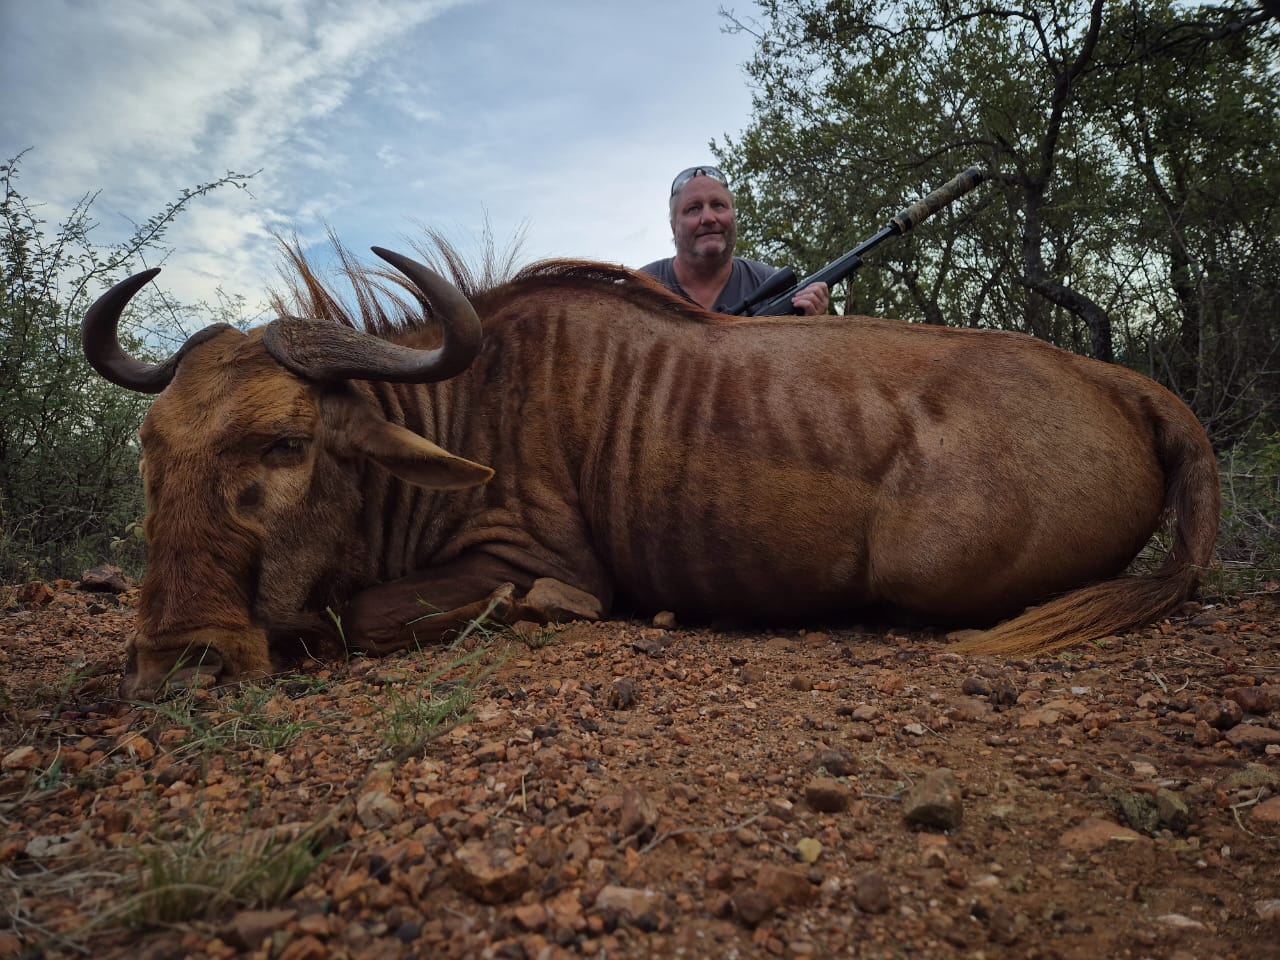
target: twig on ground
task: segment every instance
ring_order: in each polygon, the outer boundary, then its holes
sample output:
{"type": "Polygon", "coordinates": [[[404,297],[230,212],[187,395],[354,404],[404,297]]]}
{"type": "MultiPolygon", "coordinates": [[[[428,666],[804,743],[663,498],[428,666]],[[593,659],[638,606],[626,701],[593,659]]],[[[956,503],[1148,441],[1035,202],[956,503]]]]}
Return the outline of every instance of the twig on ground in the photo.
{"type": "MultiPolygon", "coordinates": [[[[680,835],[713,835],[734,832],[750,825],[760,818],[763,814],[756,814],[737,824],[724,827],[692,828],[679,828],[661,833],[657,835],[638,851],[642,856],[659,846],[667,840],[680,835]]],[[[627,837],[617,846],[620,850],[632,837],[627,837]]]]}

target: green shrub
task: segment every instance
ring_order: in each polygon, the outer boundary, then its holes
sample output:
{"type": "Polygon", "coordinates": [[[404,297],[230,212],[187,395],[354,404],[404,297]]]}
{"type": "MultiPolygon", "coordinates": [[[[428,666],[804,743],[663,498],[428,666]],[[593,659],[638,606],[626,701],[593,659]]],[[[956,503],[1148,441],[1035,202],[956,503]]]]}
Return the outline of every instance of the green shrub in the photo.
{"type": "MultiPolygon", "coordinates": [[[[104,247],[90,240],[92,195],[83,196],[63,222],[51,229],[15,187],[22,154],[0,164],[0,461],[0,582],[76,577],[88,566],[110,559],[136,575],[141,572],[142,555],[139,543],[126,537],[127,526],[143,514],[143,498],[137,472],[139,454],[137,430],[152,398],[110,385],[91,369],[81,350],[79,324],[92,296],[129,273],[142,252],[161,251],[164,231],[191,201],[225,184],[242,186],[247,177],[235,173],[187,191],[144,224],[124,243],[104,247]]],[[[124,336],[129,348],[142,356],[149,354],[145,344],[124,336]]],[[[194,309],[167,304],[166,318],[194,309]]],[[[157,332],[164,324],[143,319],[141,328],[157,332]]],[[[154,298],[150,318],[161,317],[154,298]]],[[[139,297],[144,315],[149,300],[139,297]]]]}
{"type": "Polygon", "coordinates": [[[1280,432],[1246,438],[1227,450],[1221,459],[1221,482],[1223,498],[1223,515],[1218,550],[1226,581],[1224,585],[1228,592],[1256,589],[1270,580],[1280,578],[1280,432]]]}

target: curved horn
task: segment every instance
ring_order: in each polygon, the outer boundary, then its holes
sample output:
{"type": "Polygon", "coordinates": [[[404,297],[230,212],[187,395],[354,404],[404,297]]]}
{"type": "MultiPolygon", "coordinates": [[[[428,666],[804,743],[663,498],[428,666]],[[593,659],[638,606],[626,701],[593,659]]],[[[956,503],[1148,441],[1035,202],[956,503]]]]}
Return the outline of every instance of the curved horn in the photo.
{"type": "Polygon", "coordinates": [[[137,292],[160,272],[160,268],[152,268],[117,283],[99,298],[87,311],[81,326],[83,349],[87,358],[96,371],[112,383],[141,393],[159,393],[171,382],[181,358],[191,348],[230,327],[226,324],[213,324],[194,334],[168,360],[158,365],[138,360],[125,352],[118,341],[118,324],[124,308],[137,292]]]}
{"type": "Polygon", "coordinates": [[[381,247],[372,247],[373,252],[403,273],[428,301],[440,319],[444,343],[437,349],[418,349],[388,342],[359,330],[323,321],[283,318],[270,322],[262,340],[271,356],[296,375],[311,381],[362,379],[389,382],[420,383],[442,381],[463,372],[473,362],[482,342],[481,322],[469,301],[456,287],[420,263],[381,247]]]}

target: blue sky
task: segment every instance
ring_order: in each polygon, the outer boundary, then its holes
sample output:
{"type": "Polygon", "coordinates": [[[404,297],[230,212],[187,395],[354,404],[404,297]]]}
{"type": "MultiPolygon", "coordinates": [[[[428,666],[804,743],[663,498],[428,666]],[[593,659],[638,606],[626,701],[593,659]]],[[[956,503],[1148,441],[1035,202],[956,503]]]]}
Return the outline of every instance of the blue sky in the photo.
{"type": "Polygon", "coordinates": [[[520,263],[556,256],[580,256],[637,266],[671,251],[665,196],[672,176],[685,166],[712,159],[707,143],[740,133],[749,121],[750,92],[742,67],[753,51],[753,37],[725,34],[721,6],[751,19],[755,4],[705,0],[298,0],[0,0],[0,83],[8,94],[0,120],[0,156],[7,159],[26,148],[17,188],[54,222],[87,192],[101,191],[94,206],[99,242],[120,239],[187,188],[233,171],[260,171],[246,192],[226,189],[198,202],[168,235],[173,251],[158,282],[181,300],[212,299],[216,287],[258,303],[275,278],[274,229],[319,243],[330,226],[346,245],[363,253],[372,243],[405,250],[405,238],[435,227],[468,252],[476,250],[486,219],[500,247],[525,228],[520,263]]]}

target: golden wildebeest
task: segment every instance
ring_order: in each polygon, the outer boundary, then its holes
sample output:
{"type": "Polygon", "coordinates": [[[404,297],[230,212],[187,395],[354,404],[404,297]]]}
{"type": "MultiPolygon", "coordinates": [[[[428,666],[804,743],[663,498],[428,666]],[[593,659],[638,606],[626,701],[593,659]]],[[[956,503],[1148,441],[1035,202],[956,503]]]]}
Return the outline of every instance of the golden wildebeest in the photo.
{"type": "Polygon", "coordinates": [[[346,263],[361,304],[359,326],[294,249],[294,296],[310,319],[281,317],[247,333],[216,325],[194,335],[165,363],[151,366],[124,353],[115,332],[122,308],[156,270],[129,278],[106,293],[84,317],[85,352],[101,375],[125,388],[160,393],[141,427],[149,562],[122,689],[129,696],[151,694],[175,671],[199,669],[226,681],[267,675],[284,652],[335,634],[328,610],[339,613],[346,644],[379,653],[447,635],[491,605],[496,618],[546,620],[671,609],[681,618],[809,623],[885,610],[954,626],[995,626],[962,644],[968,651],[1021,654],[1057,648],[1149,622],[1191,597],[1212,554],[1219,518],[1218,468],[1205,432],[1189,409],[1166,389],[1127,369],[1073,355],[1024,335],[859,318],[725,318],[706,313],[624,268],[578,262],[540,263],[485,291],[446,281],[414,260],[376,249],[407,278],[346,263]],[[1119,578],[1169,512],[1174,515],[1171,555],[1155,575],[1119,578]],[[387,299],[417,318],[393,318],[387,299]]]}

